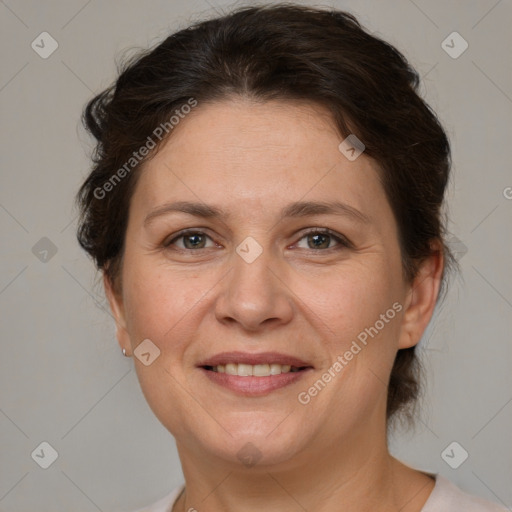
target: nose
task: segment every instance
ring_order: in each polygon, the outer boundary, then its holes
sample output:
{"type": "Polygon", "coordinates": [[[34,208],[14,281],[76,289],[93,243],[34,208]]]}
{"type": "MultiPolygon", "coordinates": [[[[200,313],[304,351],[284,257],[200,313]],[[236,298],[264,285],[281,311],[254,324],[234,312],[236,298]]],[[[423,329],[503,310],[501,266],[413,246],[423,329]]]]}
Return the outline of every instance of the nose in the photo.
{"type": "Polygon", "coordinates": [[[293,295],[287,282],[285,268],[272,258],[269,250],[264,250],[258,258],[250,263],[246,261],[236,253],[233,254],[231,270],[221,282],[222,288],[217,298],[215,306],[215,314],[218,321],[225,324],[236,324],[246,331],[257,331],[265,328],[288,324],[293,317],[294,308],[292,299],[293,295]]]}

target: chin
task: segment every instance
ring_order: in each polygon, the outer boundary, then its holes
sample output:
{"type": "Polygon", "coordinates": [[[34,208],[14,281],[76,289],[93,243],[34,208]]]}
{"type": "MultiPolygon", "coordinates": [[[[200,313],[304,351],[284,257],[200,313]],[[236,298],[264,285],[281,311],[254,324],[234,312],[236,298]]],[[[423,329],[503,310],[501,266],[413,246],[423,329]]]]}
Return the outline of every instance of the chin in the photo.
{"type": "MultiPolygon", "coordinates": [[[[308,433],[309,429],[305,428],[304,421],[298,421],[298,417],[294,420],[290,417],[285,420],[286,414],[272,414],[262,413],[239,413],[230,421],[221,422],[224,429],[214,422],[216,426],[210,425],[195,432],[195,440],[201,449],[215,457],[240,467],[253,468],[262,468],[289,462],[310,444],[311,437],[308,433]]],[[[190,437],[190,430],[188,442],[194,442],[190,437]]]]}

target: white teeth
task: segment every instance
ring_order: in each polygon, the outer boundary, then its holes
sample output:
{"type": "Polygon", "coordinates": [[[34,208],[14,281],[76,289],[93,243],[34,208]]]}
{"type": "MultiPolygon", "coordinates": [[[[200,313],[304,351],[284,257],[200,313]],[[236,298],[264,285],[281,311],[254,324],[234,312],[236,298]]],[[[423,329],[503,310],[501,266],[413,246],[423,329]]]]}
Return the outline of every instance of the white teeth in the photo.
{"type": "Polygon", "coordinates": [[[253,367],[252,365],[244,364],[238,364],[238,375],[241,376],[252,376],[253,374],[253,367]]]}
{"type": "Polygon", "coordinates": [[[259,364],[253,366],[253,376],[269,376],[271,375],[270,366],[269,364],[259,364]]]}
{"type": "Polygon", "coordinates": [[[274,363],[270,364],[259,364],[255,365],[243,364],[229,363],[225,365],[219,365],[212,367],[213,370],[220,373],[225,373],[229,375],[262,377],[274,375],[278,375],[282,373],[287,373],[291,371],[291,365],[283,365],[274,363]]]}
{"type": "Polygon", "coordinates": [[[231,363],[229,363],[225,365],[225,373],[231,375],[238,375],[238,365],[231,363]]]}
{"type": "Polygon", "coordinates": [[[277,364],[271,364],[270,367],[270,371],[271,375],[279,375],[281,372],[281,365],[277,364]]]}

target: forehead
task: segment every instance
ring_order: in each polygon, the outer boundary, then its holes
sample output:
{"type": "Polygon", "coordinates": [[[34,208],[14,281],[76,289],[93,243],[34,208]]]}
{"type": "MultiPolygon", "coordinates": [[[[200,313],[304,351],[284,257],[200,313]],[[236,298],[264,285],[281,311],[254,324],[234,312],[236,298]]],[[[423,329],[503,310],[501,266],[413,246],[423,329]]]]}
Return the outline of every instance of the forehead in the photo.
{"type": "Polygon", "coordinates": [[[291,101],[256,102],[242,99],[200,104],[181,120],[161,149],[143,168],[133,201],[142,209],[173,200],[189,199],[206,203],[222,204],[227,209],[244,209],[249,216],[252,206],[267,210],[271,206],[280,209],[289,202],[301,200],[343,200],[361,210],[385,206],[386,200],[379,180],[376,163],[363,154],[351,162],[337,149],[343,138],[339,133],[329,112],[321,106],[291,101]]]}

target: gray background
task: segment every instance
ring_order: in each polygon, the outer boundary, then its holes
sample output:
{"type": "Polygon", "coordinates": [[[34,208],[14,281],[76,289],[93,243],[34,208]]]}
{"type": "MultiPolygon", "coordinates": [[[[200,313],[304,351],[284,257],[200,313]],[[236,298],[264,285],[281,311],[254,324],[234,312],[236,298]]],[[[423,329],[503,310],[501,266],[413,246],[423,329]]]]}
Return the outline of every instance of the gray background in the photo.
{"type": "MultiPolygon", "coordinates": [[[[220,0],[200,1],[155,0],[126,2],[73,0],[25,1],[0,1],[1,66],[0,87],[1,129],[0,219],[1,239],[0,302],[1,326],[0,391],[0,511],[125,511],[150,503],[170,491],[182,478],[174,441],[148,408],[138,386],[132,360],[123,357],[115,340],[113,323],[92,265],[75,242],[76,213],[73,208],[73,196],[87,172],[92,142],[79,126],[79,117],[86,100],[109,84],[115,75],[114,61],[126,48],[153,45],[169,32],[234,4],[220,0]],[[48,31],[60,46],[48,59],[42,59],[30,46],[42,31],[48,31]],[[43,440],[58,452],[58,459],[45,471],[30,456],[43,440]]],[[[426,394],[415,432],[398,432],[391,440],[392,452],[411,465],[446,476],[467,491],[512,506],[512,344],[512,288],[510,227],[512,215],[511,130],[512,109],[511,0],[460,1],[426,0],[369,1],[353,0],[308,5],[329,5],[353,11],[365,26],[401,49],[423,76],[422,92],[446,126],[453,144],[454,172],[450,192],[450,231],[456,236],[462,275],[454,280],[446,301],[421,343],[427,374],[426,394]],[[451,32],[458,31],[470,46],[459,58],[453,60],[440,45],[451,32]],[[458,469],[452,469],[440,455],[452,441],[457,441],[470,455],[458,469]]]]}

